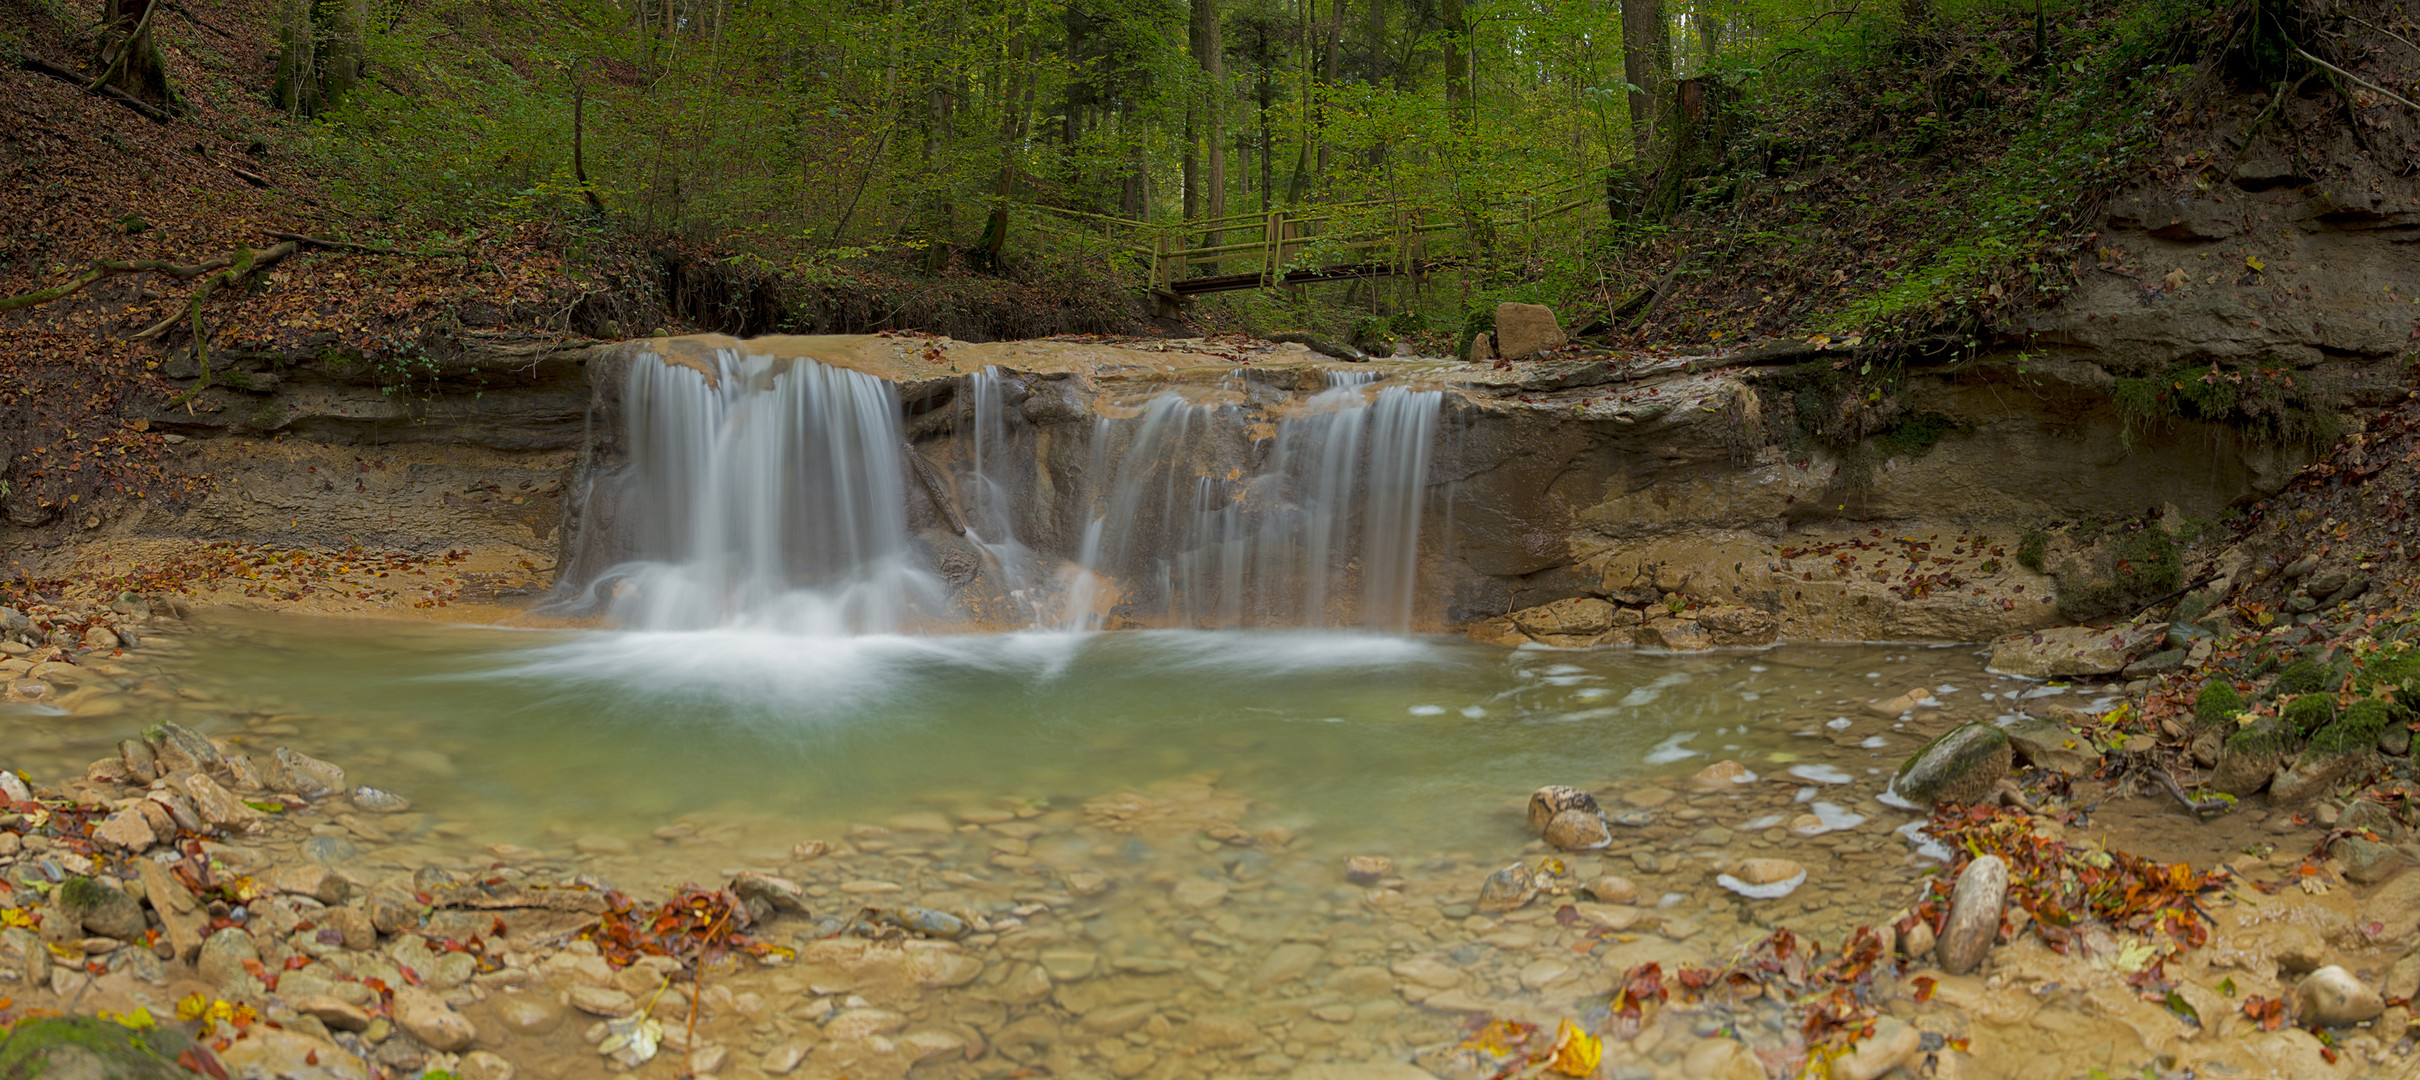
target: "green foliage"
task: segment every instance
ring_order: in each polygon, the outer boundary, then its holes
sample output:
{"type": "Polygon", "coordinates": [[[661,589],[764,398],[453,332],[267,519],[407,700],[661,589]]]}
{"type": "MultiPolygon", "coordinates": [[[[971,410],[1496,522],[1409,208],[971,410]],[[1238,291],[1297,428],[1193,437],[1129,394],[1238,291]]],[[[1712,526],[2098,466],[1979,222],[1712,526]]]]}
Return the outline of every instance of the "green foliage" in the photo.
{"type": "Polygon", "coordinates": [[[2224,678],[2214,678],[2206,684],[2195,699],[2194,715],[2198,723],[2206,725],[2231,724],[2236,716],[2245,709],[2245,701],[2230,681],[2224,678]]]}
{"type": "Polygon", "coordinates": [[[2255,443],[2270,445],[2304,445],[2319,449],[2332,444],[2344,433],[2337,412],[2343,397],[2337,389],[2318,382],[2316,375],[2296,372],[2281,364],[2222,366],[2177,365],[2162,375],[2119,378],[2112,388],[2112,399],[2121,415],[2121,437],[2130,448],[2139,438],[2179,418],[2231,426],[2255,443]]]}
{"type": "Polygon", "coordinates": [[[1492,334],[1495,329],[1495,311],[1492,305],[1468,310],[1463,320],[1455,346],[1455,357],[1467,357],[1473,342],[1478,335],[1483,333],[1492,334]]]}
{"type": "Polygon", "coordinates": [[[1876,437],[1877,445],[1886,456],[1916,458],[1927,454],[1941,439],[1951,436],[1972,434],[1974,425],[1937,412],[1926,411],[1914,414],[1892,425],[1876,437]]]}
{"type": "Polygon", "coordinates": [[[2290,730],[2299,736],[2307,737],[2335,720],[2337,713],[2337,704],[2333,696],[2321,693],[2306,693],[2291,700],[2280,710],[2280,716],[2290,730]]]}
{"type": "Polygon", "coordinates": [[[2044,562],[2050,537],[2048,531],[2033,529],[2021,533],[2016,559],[2021,567],[2038,574],[2045,572],[2044,562]]]}

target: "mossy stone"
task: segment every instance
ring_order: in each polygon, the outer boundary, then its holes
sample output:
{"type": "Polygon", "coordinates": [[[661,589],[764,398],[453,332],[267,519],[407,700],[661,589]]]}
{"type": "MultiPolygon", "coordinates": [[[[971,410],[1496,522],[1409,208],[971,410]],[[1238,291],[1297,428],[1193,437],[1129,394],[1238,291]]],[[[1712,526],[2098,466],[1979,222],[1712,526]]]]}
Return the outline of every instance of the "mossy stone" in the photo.
{"type": "Polygon", "coordinates": [[[1938,736],[1905,761],[1894,776],[1890,790],[1901,798],[1919,805],[1942,803],[1972,804],[1990,793],[2007,775],[2013,763],[2013,750],[2005,732],[1987,723],[1968,723],[1938,736]]]}

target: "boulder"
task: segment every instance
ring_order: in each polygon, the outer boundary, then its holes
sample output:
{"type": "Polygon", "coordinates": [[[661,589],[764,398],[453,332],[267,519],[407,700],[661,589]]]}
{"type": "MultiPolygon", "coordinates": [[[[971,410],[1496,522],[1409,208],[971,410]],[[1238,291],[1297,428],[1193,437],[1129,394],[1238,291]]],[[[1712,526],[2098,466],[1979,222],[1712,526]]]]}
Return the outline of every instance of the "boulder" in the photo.
{"type": "Polygon", "coordinates": [[[2276,718],[2263,718],[2226,736],[2219,750],[2210,783],[2216,790],[2238,797],[2250,796],[2266,785],[2286,756],[2289,743],[2276,718]]]}
{"type": "Polygon", "coordinates": [[[2101,758],[2084,738],[2064,724],[2022,715],[2002,729],[2008,740],[2016,760],[2035,767],[2072,775],[2087,774],[2098,768],[2101,758]]]}
{"type": "Polygon", "coordinates": [[[394,988],[392,1006],[395,1023],[407,1033],[433,1049],[449,1053],[464,1050],[477,1036],[476,1027],[436,994],[416,987],[405,986],[394,988]]]}
{"type": "Polygon", "coordinates": [[[1986,796],[2006,777],[2015,756],[2006,733],[1985,723],[1968,723],[1941,734],[1906,760],[1894,776],[1889,791],[1910,803],[1921,807],[1944,802],[1970,805],[1986,796]]]}
{"type": "Polygon", "coordinates": [[[2339,837],[2328,846],[2328,855],[2345,865],[2345,877],[2358,884],[2375,884],[2393,876],[2403,867],[2405,860],[2394,848],[2386,844],[2359,837],[2339,837]]]}
{"type": "Polygon", "coordinates": [[[1951,975],[1964,975],[1979,965],[1995,941],[2001,924],[2008,886],[2008,867],[1997,855],[1986,855],[1966,865],[1952,891],[1950,910],[1935,947],[1935,956],[1942,970],[1951,975]]]}
{"type": "Polygon", "coordinates": [[[1540,305],[1507,302],[1499,304],[1496,309],[1493,342],[1497,355],[1509,359],[1527,359],[1543,351],[1560,347],[1568,343],[1568,339],[1550,308],[1540,305]]]}
{"type": "Polygon", "coordinates": [[[2007,637],[1995,642],[1988,668],[1995,672],[2031,678],[2047,679],[2081,675],[2115,674],[2123,670],[2132,658],[2163,640],[2168,626],[2161,623],[2106,629],[2087,627],[2050,628],[2007,637]]]}
{"type": "Polygon", "coordinates": [[[2314,970],[2297,985],[2294,992],[2296,1024],[2309,1027],[2344,1027],[2376,1018],[2384,1012],[2385,1005],[2380,993],[2340,966],[2330,965],[2314,970]]]}
{"type": "Polygon", "coordinates": [[[1465,359],[1474,363],[1492,362],[1498,357],[1493,343],[1493,336],[1487,333],[1479,333],[1472,339],[1465,359]]]}
{"type": "Polygon", "coordinates": [[[1482,884],[1477,905],[1480,911],[1491,914],[1515,910],[1527,904],[1540,890],[1533,873],[1525,864],[1515,862],[1490,875],[1482,884]]]}
{"type": "Polygon", "coordinates": [[[141,941],[148,926],[141,903],[134,897],[109,884],[87,877],[69,877],[56,891],[54,901],[62,911],[76,919],[84,931],[98,936],[124,941],[141,941]]]}

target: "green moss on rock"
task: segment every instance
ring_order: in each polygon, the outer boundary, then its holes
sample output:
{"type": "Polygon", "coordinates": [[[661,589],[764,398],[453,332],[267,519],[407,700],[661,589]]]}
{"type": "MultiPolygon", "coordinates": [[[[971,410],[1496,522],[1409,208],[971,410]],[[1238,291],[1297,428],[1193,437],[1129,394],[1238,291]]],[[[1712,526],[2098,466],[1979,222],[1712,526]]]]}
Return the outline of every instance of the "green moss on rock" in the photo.
{"type": "Polygon", "coordinates": [[[2245,708],[2245,701],[2228,679],[2216,678],[2205,685],[2195,700],[2194,713],[2197,721],[2206,725],[2228,724],[2245,708]]]}
{"type": "Polygon", "coordinates": [[[2274,698],[2311,693],[2324,689],[2332,681],[2329,669],[2315,661],[2306,658],[2295,660],[2285,665],[2270,688],[2270,696],[2274,698]]]}
{"type": "Polygon", "coordinates": [[[2296,735],[2306,737],[2332,723],[2337,717],[2337,705],[2332,696],[2313,693],[2294,698],[2279,712],[2288,731],[2296,735]]]}

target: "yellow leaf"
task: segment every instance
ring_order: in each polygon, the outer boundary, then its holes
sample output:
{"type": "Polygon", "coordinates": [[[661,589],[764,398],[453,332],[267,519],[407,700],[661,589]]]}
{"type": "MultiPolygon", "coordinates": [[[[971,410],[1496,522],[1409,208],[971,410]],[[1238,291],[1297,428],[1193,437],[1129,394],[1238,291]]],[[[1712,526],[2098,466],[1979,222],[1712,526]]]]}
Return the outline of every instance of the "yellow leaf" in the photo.
{"type": "Polygon", "coordinates": [[[1601,1041],[1566,1019],[1561,1023],[1550,1066],[1554,1071],[1570,1077],[1586,1077],[1593,1074],[1601,1061],[1603,1050],[1601,1041]]]}
{"type": "Polygon", "coordinates": [[[16,908],[0,908],[0,926],[16,928],[34,928],[36,923],[32,916],[26,911],[16,908]]]}
{"type": "Polygon", "coordinates": [[[2244,261],[2245,266],[2256,273],[2265,270],[2265,264],[2256,257],[2252,256],[2247,256],[2244,261]]]}
{"type": "Polygon", "coordinates": [[[133,1030],[142,1030],[154,1027],[156,1022],[146,1008],[139,1006],[129,1012],[121,1013],[110,1011],[103,1011],[98,1014],[102,1018],[133,1030]]]}
{"type": "Polygon", "coordinates": [[[206,993],[196,992],[178,1001],[176,1008],[176,1015],[181,1021],[192,1021],[200,1018],[209,1010],[210,1000],[206,993]]]}

